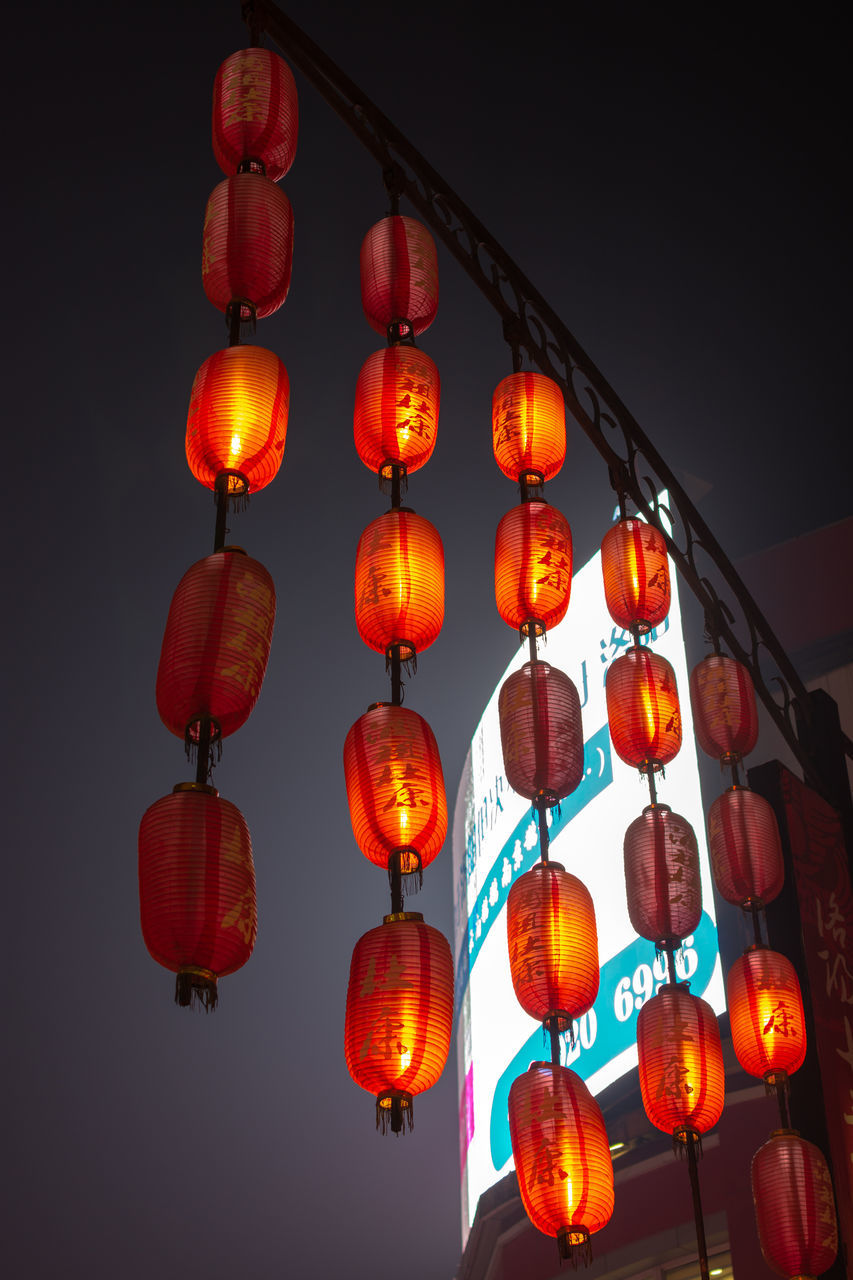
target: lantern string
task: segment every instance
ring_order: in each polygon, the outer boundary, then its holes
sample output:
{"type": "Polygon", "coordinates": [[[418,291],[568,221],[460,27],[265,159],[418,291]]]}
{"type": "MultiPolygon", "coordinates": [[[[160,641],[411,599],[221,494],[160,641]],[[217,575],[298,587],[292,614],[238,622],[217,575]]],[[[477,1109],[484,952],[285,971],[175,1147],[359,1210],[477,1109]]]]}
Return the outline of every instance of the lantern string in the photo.
{"type": "Polygon", "coordinates": [[[701,1135],[688,1130],[687,1135],[687,1154],[699,1258],[701,1280],[709,1280],[709,1271],[705,1233],[698,1174],[697,1155],[696,1146],[701,1153],[701,1135]]]}

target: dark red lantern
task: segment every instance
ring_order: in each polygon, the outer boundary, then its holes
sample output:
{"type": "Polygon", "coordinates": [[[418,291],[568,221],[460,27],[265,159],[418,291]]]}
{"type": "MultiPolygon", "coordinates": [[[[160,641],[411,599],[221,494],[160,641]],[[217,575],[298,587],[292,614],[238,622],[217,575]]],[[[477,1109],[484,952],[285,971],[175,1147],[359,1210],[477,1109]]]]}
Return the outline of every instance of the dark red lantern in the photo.
{"type": "Polygon", "coordinates": [[[239,306],[241,319],[269,317],[284,303],[290,286],[293,245],[293,215],[289,200],[281,188],[261,174],[240,173],[218,184],[209,198],[204,220],[202,274],[205,293],[209,301],[223,313],[232,305],[239,306]]]}
{"type": "Polygon", "coordinates": [[[373,329],[385,337],[391,325],[400,326],[398,336],[419,335],[432,323],[437,312],[438,300],[438,271],[435,244],[427,228],[417,220],[399,215],[384,218],[369,230],[362,243],[360,257],[361,292],[364,314],[373,329]]]}
{"type": "Polygon", "coordinates": [[[384,917],[382,925],[369,931],[357,943],[352,957],[346,1005],[345,1052],[347,1066],[354,1081],[376,1097],[376,1124],[385,1132],[389,1123],[393,1132],[402,1131],[404,1118],[412,1128],[413,1097],[434,1085],[444,1068],[451,1038],[453,999],[453,964],[449,943],[439,931],[424,923],[420,913],[400,913],[384,917]]]}
{"type": "Polygon", "coordinates": [[[355,614],[359,635],[369,647],[383,653],[398,645],[401,658],[407,660],[428,647],[438,635],[444,619],[444,553],[439,533],[429,521],[406,508],[390,510],[370,523],[361,535],[357,550],[355,572],[355,614]]]}
{"type": "Polygon", "coordinates": [[[572,536],[568,521],[556,508],[542,501],[529,501],[514,507],[503,516],[497,528],[495,548],[495,589],[498,612],[506,623],[527,635],[532,626],[537,636],[561,622],[568,609],[572,579],[572,536]]]}
{"type": "Polygon", "coordinates": [[[817,1147],[792,1130],[777,1130],[752,1158],[751,1181],[759,1239],[764,1257],[770,1267],[781,1275],[799,1280],[812,1280],[831,1267],[837,1255],[838,1237],[831,1178],[824,1156],[817,1147]]]}
{"type": "Polygon", "coordinates": [[[780,1084],[803,1064],[806,1050],[805,1018],[799,982],[793,966],[786,956],[764,947],[754,946],[736,961],[729,973],[727,981],[727,997],[733,1046],[740,1065],[751,1075],[764,1079],[768,1085],[780,1084]]]}
{"type": "Polygon", "coordinates": [[[690,677],[690,693],[696,737],[703,751],[727,764],[734,763],[754,748],[758,734],[758,719],[753,685],[747,667],[728,656],[714,654],[704,658],[692,671],[690,677]]]}
{"type": "Polygon", "coordinates": [[[198,1001],[209,1009],[217,1004],[217,979],[240,968],[251,957],[257,930],[255,879],[250,835],[242,814],[212,787],[183,782],[145,811],[139,830],[139,884],[142,934],[149,952],[158,963],[177,974],[175,1002],[185,1006],[198,1001]]]}
{"type": "Polygon", "coordinates": [[[492,400],[493,445],[495,458],[502,472],[510,479],[518,481],[523,474],[532,475],[545,482],[557,474],[564,462],[566,450],[565,406],[562,391],[553,380],[538,372],[518,372],[504,378],[495,389],[492,400]]]}
{"type": "Polygon", "coordinates": [[[759,907],[773,900],[780,893],[784,880],[784,865],[778,825],[772,807],[763,797],[745,787],[735,786],[721,794],[712,804],[708,816],[709,854],[715,883],[722,897],[729,903],[746,908],[759,907]]]}
{"type": "Polygon", "coordinates": [[[429,460],[435,445],[439,411],[440,381],[437,366],[425,353],[411,345],[395,345],[373,353],[362,366],[356,388],[354,423],[355,444],[360,458],[375,473],[389,464],[402,465],[408,474],[421,467],[429,460]]]}
{"type": "Polygon", "coordinates": [[[511,976],[516,996],[522,1008],[532,1017],[563,1032],[594,1003],[599,987],[599,965],[596,921],[592,898],[585,885],[556,862],[536,864],[513,883],[507,898],[507,929],[511,976]]]}
{"type": "Polygon", "coordinates": [[[633,646],[611,663],[606,676],[606,697],[609,728],[615,751],[624,762],[644,772],[661,768],[673,759],[681,747],[682,734],[680,708],[674,669],[665,658],[645,647],[633,646]]]}
{"type": "Polygon", "coordinates": [[[636,518],[626,518],[613,525],[603,539],[601,551],[605,596],[608,609],[614,621],[625,630],[636,630],[637,634],[645,634],[664,620],[669,612],[671,591],[668,558],[664,537],[656,527],[636,518]]]}
{"type": "Polygon", "coordinates": [[[226,548],[194,564],[181,579],[171,603],[164,635],[156,685],[157,707],[165,725],[188,743],[198,742],[202,723],[209,721],[212,739],[230,735],[246,721],[256,703],[265,674],[272,637],[276,602],[273,582],[265,567],[238,548],[226,548]]]}
{"type": "Polygon", "coordinates": [[[642,1006],[638,1016],[637,1033],[640,1084],[644,1108],[650,1121],[677,1141],[686,1143],[692,1135],[703,1135],[716,1124],[721,1114],[724,1100],[724,1070],[718,1025],[712,1009],[706,1002],[690,993],[687,984],[668,984],[642,1006]]]}
{"type": "Polygon", "coordinates": [[[526,663],[503,683],[499,696],[500,731],[506,777],[511,787],[521,795],[532,800],[543,795],[551,806],[575,790],[583,778],[584,748],[580,701],[576,687],[566,674],[545,662],[538,661],[526,663]]]}
{"type": "Polygon", "coordinates": [[[369,708],[350,728],[344,744],[344,768],[351,821],[356,842],[367,858],[377,866],[388,867],[393,854],[401,854],[401,872],[406,873],[424,869],[440,851],[447,832],[447,807],[442,767],[436,740],[428,723],[417,713],[401,706],[379,703],[369,708]]]}
{"type": "Polygon", "coordinates": [[[232,54],[219,66],[214,85],[212,123],[212,139],[215,158],[225,174],[230,176],[242,169],[264,173],[270,180],[277,181],[290,169],[295,155],[298,131],[298,101],[295,81],[288,65],[272,51],[260,48],[247,48],[232,54]]]}
{"type": "Polygon", "coordinates": [[[567,1259],[576,1251],[590,1258],[590,1236],[606,1225],[612,1215],[614,1203],[613,1170],[607,1135],[600,1109],[582,1079],[569,1068],[535,1061],[526,1072],[513,1081],[509,1095],[509,1123],[512,1149],[523,1206],[532,1224],[541,1232],[557,1239],[560,1256],[567,1259]]]}
{"type": "Polygon", "coordinates": [[[207,359],[197,372],[192,389],[187,421],[186,456],[193,475],[208,488],[215,489],[218,479],[223,478],[229,494],[237,496],[258,490],[269,484],[280,468],[284,451],[289,411],[289,380],[284,365],[273,352],[253,345],[236,345],[215,353],[207,359]]]}
{"type": "Polygon", "coordinates": [[[641,815],[630,824],[626,832],[623,845],[628,914],[634,930],[662,950],[678,948],[682,939],[695,932],[701,918],[702,900],[697,839],[690,823],[665,805],[656,803],[646,807],[641,815]]]}

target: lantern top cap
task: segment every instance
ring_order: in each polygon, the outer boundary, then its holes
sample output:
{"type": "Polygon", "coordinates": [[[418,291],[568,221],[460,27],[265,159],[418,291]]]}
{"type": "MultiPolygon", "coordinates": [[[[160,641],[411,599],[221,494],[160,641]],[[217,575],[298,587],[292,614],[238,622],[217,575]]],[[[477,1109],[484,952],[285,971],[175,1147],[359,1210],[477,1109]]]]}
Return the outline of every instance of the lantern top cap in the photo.
{"type": "Polygon", "coordinates": [[[367,709],[367,713],[375,710],[393,706],[395,704],[385,701],[375,701],[368,705],[367,709]]]}
{"type": "Polygon", "coordinates": [[[665,803],[656,801],[646,805],[642,812],[644,816],[646,815],[658,813],[672,813],[671,807],[665,803]]]}
{"type": "Polygon", "coordinates": [[[529,869],[534,872],[538,871],[540,872],[550,870],[565,871],[565,866],[556,861],[549,858],[547,863],[540,861],[537,862],[529,869]]]}
{"type": "Polygon", "coordinates": [[[661,986],[658,995],[686,994],[690,994],[690,983],[687,981],[676,983],[667,983],[661,986]]]}
{"type": "Polygon", "coordinates": [[[172,789],[173,794],[183,792],[197,792],[212,795],[218,797],[219,793],[215,787],[209,785],[196,782],[181,782],[174,785],[172,789]]]}
{"type": "Polygon", "coordinates": [[[227,545],[216,549],[214,554],[237,553],[248,557],[248,553],[245,548],[237,545],[227,545]]]}
{"type": "Polygon", "coordinates": [[[780,1137],[801,1137],[800,1131],[792,1128],[781,1128],[772,1130],[769,1136],[771,1140],[780,1137]]]}
{"type": "Polygon", "coordinates": [[[410,921],[423,922],[423,914],[418,912],[404,912],[393,913],[383,916],[383,924],[393,924],[410,921]]]}
{"type": "Polygon", "coordinates": [[[762,942],[754,942],[744,949],[743,955],[744,957],[755,952],[766,952],[770,953],[772,950],[768,945],[762,942]]]}

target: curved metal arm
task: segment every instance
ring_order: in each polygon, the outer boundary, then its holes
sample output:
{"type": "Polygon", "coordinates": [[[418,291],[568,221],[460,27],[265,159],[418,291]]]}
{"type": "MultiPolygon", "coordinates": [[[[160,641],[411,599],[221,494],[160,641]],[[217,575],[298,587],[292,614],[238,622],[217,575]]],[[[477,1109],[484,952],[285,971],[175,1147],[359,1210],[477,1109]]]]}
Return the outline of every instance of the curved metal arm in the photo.
{"type": "MultiPolygon", "coordinates": [[[[808,694],[789,659],[742,580],[676,478],[612,388],[558,316],[487,229],[403,135],[326,54],[270,0],[251,0],[242,6],[245,19],[253,29],[266,31],[353,131],[382,167],[386,187],[393,198],[404,193],[503,319],[505,337],[514,349],[524,348],[535,365],[561,386],[567,408],[608,465],[615,489],[631,497],[639,512],[663,533],[670,554],[705,611],[707,626],[750,671],[757,693],[803,769],[806,779],[821,791],[827,790],[806,745],[812,716],[808,694]],[[661,489],[669,490],[670,506],[664,511],[656,498],[661,489]],[[706,575],[715,569],[719,588],[706,575]]],[[[846,753],[853,755],[853,744],[845,738],[846,753]]]]}

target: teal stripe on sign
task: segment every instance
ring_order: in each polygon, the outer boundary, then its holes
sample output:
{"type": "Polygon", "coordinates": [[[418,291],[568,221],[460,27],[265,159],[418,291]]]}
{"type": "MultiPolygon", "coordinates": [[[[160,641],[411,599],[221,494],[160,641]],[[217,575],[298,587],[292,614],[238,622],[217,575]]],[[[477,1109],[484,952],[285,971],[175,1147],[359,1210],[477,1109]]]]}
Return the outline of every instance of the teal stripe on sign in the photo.
{"type": "MultiPolygon", "coordinates": [[[[525,838],[531,823],[536,821],[532,807],[519,822],[496,857],[468,919],[467,939],[462,946],[456,968],[454,1022],[458,1015],[472,969],[482,945],[505,904],[511,884],[539,860],[538,833],[530,848],[525,848],[525,838]]],[[[548,832],[552,840],[590,801],[610,784],[613,778],[610,735],[605,723],[584,745],[584,775],[577,789],[552,811],[553,820],[548,832]]]]}

